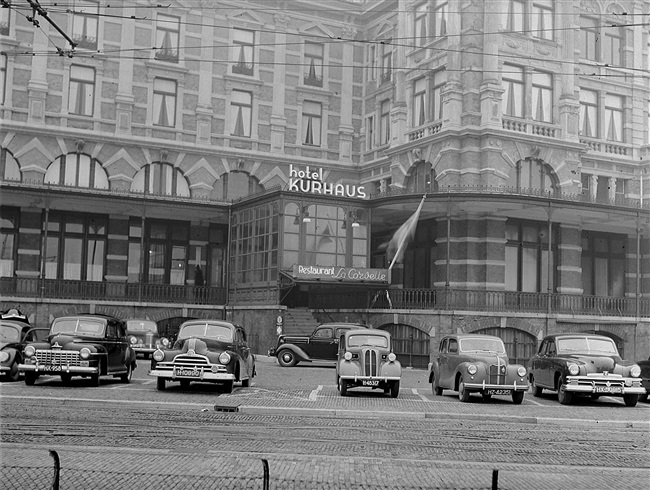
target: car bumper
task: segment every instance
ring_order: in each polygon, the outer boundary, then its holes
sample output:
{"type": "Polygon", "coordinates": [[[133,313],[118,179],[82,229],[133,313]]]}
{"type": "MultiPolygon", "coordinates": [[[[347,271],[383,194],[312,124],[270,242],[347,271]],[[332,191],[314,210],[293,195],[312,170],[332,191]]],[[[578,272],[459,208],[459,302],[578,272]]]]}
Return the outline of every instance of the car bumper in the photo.
{"type": "Polygon", "coordinates": [[[162,378],[173,381],[188,380],[193,381],[222,382],[235,381],[235,374],[224,372],[215,373],[211,371],[199,371],[198,375],[187,376],[189,375],[176,376],[173,370],[163,369],[151,369],[148,374],[153,377],[162,378]]]}
{"type": "Polygon", "coordinates": [[[62,365],[50,366],[46,366],[35,364],[19,364],[19,371],[27,372],[46,375],[46,374],[55,375],[63,374],[80,375],[99,374],[99,367],[62,365]]]}
{"type": "Polygon", "coordinates": [[[367,381],[371,381],[376,380],[381,382],[394,381],[399,381],[401,378],[401,376],[376,376],[374,377],[370,376],[366,376],[346,375],[340,374],[340,378],[345,380],[354,382],[366,380],[367,381]]]}
{"type": "Polygon", "coordinates": [[[517,391],[521,391],[525,392],[528,391],[529,387],[528,383],[517,384],[516,382],[512,384],[494,384],[482,382],[483,383],[464,383],[465,389],[472,391],[495,390],[517,391]]]}
{"type": "Polygon", "coordinates": [[[154,347],[132,346],[132,348],[136,354],[152,354],[158,349],[155,347],[154,347]]]}

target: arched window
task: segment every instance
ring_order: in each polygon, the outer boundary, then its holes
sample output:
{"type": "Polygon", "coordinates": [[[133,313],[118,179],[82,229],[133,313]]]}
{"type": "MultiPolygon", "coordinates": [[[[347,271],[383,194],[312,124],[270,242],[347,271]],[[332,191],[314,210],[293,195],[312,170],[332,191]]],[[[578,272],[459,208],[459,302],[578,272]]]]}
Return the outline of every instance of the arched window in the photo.
{"type": "Polygon", "coordinates": [[[70,153],[60,157],[48,167],[44,182],[60,185],[101,189],[109,189],[108,177],[105,171],[97,160],[85,154],[77,153],[70,153]]]}
{"type": "Polygon", "coordinates": [[[135,192],[142,192],[150,194],[179,196],[190,197],[189,184],[179,169],[175,168],[171,164],[162,162],[157,162],[144,166],[136,175],[131,186],[131,190],[135,192]]]}
{"type": "Polygon", "coordinates": [[[245,172],[233,171],[223,177],[224,181],[225,198],[231,200],[247,196],[261,192],[265,189],[260,185],[258,179],[245,172]]]}
{"type": "Polygon", "coordinates": [[[5,180],[10,180],[21,181],[22,179],[19,165],[10,151],[4,148],[0,149],[0,177],[5,180]]]}
{"type": "Polygon", "coordinates": [[[559,191],[559,181],[553,170],[549,165],[538,159],[527,158],[517,162],[516,166],[511,169],[507,185],[517,189],[532,189],[547,192],[554,193],[559,191]]]}
{"type": "Polygon", "coordinates": [[[421,192],[438,191],[438,184],[435,177],[435,173],[430,162],[421,160],[414,164],[409,173],[407,180],[406,187],[409,192],[421,192]]]}

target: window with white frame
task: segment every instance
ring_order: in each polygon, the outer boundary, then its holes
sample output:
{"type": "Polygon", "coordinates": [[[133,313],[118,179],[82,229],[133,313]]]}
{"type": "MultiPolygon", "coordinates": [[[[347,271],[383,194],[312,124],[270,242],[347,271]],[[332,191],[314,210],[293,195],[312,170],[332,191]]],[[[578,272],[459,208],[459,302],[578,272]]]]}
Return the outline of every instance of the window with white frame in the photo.
{"type": "Polygon", "coordinates": [[[232,68],[233,73],[252,76],[254,73],[254,58],[255,32],[253,31],[235,28],[233,31],[233,50],[234,48],[233,58],[234,64],[232,68]]]}
{"type": "Polygon", "coordinates": [[[609,141],[618,142],[624,142],[623,127],[623,112],[624,108],[623,103],[623,97],[611,94],[606,94],[605,99],[605,124],[606,132],[605,139],[609,141]]]}
{"type": "Polygon", "coordinates": [[[322,106],[320,103],[311,101],[304,101],[303,105],[302,120],[302,142],[304,145],[319,146],[321,145],[322,117],[322,106]]]}
{"type": "Polygon", "coordinates": [[[553,102],[552,74],[534,71],[532,75],[532,116],[535,121],[553,123],[553,102]]]}
{"type": "Polygon", "coordinates": [[[7,56],[4,54],[0,54],[0,104],[4,104],[6,95],[5,93],[6,89],[7,64],[7,56]]]}
{"type": "Polygon", "coordinates": [[[507,31],[516,32],[523,32],[525,28],[525,0],[508,0],[506,9],[502,13],[503,18],[502,20],[502,24],[507,31]]]}
{"type": "Polygon", "coordinates": [[[600,42],[600,38],[598,30],[598,23],[595,19],[584,17],[580,17],[580,37],[581,57],[587,59],[595,61],[599,60],[598,53],[600,42]]]}
{"type": "Polygon", "coordinates": [[[390,100],[386,100],[381,103],[380,110],[380,145],[387,145],[390,141],[390,100]]]}
{"type": "Polygon", "coordinates": [[[416,127],[424,124],[427,120],[427,81],[425,77],[422,77],[414,81],[413,102],[413,126],[416,127]]]}
{"type": "Polygon", "coordinates": [[[373,149],[375,145],[375,116],[369,116],[366,120],[366,149],[369,150],[373,149]]]}
{"type": "Polygon", "coordinates": [[[448,9],[448,0],[437,0],[433,7],[431,25],[432,23],[431,35],[433,38],[445,36],[447,35],[448,9]]]}
{"type": "Polygon", "coordinates": [[[377,49],[375,45],[370,45],[368,48],[368,56],[369,68],[368,81],[372,81],[376,80],[377,76],[377,70],[376,57],[377,49]]]}
{"type": "Polygon", "coordinates": [[[428,18],[429,14],[428,7],[428,3],[423,3],[415,7],[414,22],[414,30],[415,44],[418,46],[423,46],[427,43],[429,31],[428,26],[428,18]]]}
{"type": "Polygon", "coordinates": [[[5,8],[0,8],[0,35],[4,35],[8,36],[10,32],[10,14],[12,10],[11,8],[12,0],[6,0],[1,3],[7,7],[5,8]]]}
{"type": "Polygon", "coordinates": [[[583,16],[580,16],[580,39],[581,57],[589,60],[602,62],[612,66],[625,66],[624,51],[624,37],[625,33],[624,28],[610,22],[583,16]]]}
{"type": "Polygon", "coordinates": [[[580,113],[579,132],[582,136],[595,138],[599,136],[598,117],[598,93],[592,90],[580,89],[580,113]]]}
{"type": "Polygon", "coordinates": [[[312,86],[323,87],[323,81],[324,45],[320,43],[305,42],[304,48],[305,60],[304,84],[312,86]]]}
{"type": "Polygon", "coordinates": [[[431,81],[431,91],[430,102],[431,106],[430,111],[430,116],[433,121],[442,119],[443,115],[442,92],[446,82],[446,70],[440,70],[435,72],[434,71],[431,81]]]}
{"type": "Polygon", "coordinates": [[[382,43],[381,48],[382,52],[381,57],[381,64],[380,68],[381,72],[381,82],[387,82],[391,80],[392,66],[393,49],[391,44],[392,40],[388,39],[382,43]]]}
{"type": "Polygon", "coordinates": [[[531,28],[533,36],[541,39],[552,40],[554,39],[554,0],[534,0],[531,10],[531,28]]]}
{"type": "Polygon", "coordinates": [[[524,73],[522,68],[511,65],[504,65],[502,75],[502,84],[504,91],[502,102],[502,111],[505,116],[524,117],[524,73]]]}
{"type": "Polygon", "coordinates": [[[614,25],[604,26],[603,46],[602,61],[608,65],[617,66],[623,66],[623,28],[614,25]]]}
{"type": "Polygon", "coordinates": [[[73,6],[72,38],[79,48],[90,49],[97,49],[98,33],[99,2],[84,0],[80,0],[73,6]]]}
{"type": "Polygon", "coordinates": [[[252,119],[252,101],[253,96],[251,92],[237,90],[233,90],[231,94],[231,109],[230,113],[231,127],[231,134],[235,136],[247,137],[251,137],[252,119]]]}
{"type": "Polygon", "coordinates": [[[135,176],[131,185],[131,191],[138,192],[143,192],[148,194],[180,196],[190,197],[189,183],[180,170],[165,162],[156,162],[143,166],[135,176]]]}
{"type": "Polygon", "coordinates": [[[153,90],[153,116],[154,126],[174,127],[176,123],[177,86],[176,81],[163,78],[155,78],[153,90]]]}
{"type": "Polygon", "coordinates": [[[44,182],[59,185],[101,189],[109,189],[108,178],[106,172],[98,161],[85,154],[77,153],[70,153],[60,157],[49,165],[45,175],[44,182]]]}
{"type": "Polygon", "coordinates": [[[95,69],[78,65],[71,65],[70,70],[69,96],[68,107],[69,114],[88,116],[93,116],[95,84],[95,69]]]}
{"type": "Polygon", "coordinates": [[[178,17],[159,14],[157,17],[156,30],[156,46],[155,56],[156,60],[178,63],[179,57],[180,20],[178,17]]]}

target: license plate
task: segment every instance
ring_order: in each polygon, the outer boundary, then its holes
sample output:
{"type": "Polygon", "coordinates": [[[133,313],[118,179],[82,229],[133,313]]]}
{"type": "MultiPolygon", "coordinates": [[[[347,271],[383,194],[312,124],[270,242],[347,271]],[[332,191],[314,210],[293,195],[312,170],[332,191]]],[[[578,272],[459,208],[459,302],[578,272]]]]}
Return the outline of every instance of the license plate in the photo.
{"type": "Polygon", "coordinates": [[[378,386],[379,382],[379,380],[362,380],[362,385],[365,386],[378,386]]]}
{"type": "Polygon", "coordinates": [[[619,394],[622,392],[622,388],[619,386],[595,386],[595,393],[606,393],[619,394]]]}
{"type": "Polygon", "coordinates": [[[62,370],[62,366],[60,365],[43,365],[41,366],[40,366],[42,370],[58,372],[62,370]]]}
{"type": "Polygon", "coordinates": [[[510,390],[500,389],[489,389],[485,391],[486,394],[491,395],[510,395],[511,391],[510,390]]]}
{"type": "Polygon", "coordinates": [[[196,369],[175,368],[174,374],[178,377],[196,377],[200,376],[200,371],[196,369]]]}

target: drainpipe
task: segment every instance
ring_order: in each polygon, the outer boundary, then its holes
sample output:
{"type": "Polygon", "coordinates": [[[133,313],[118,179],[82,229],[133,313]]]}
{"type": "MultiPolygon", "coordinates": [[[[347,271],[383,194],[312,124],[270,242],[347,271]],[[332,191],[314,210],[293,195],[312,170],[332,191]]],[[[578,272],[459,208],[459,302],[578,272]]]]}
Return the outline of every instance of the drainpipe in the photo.
{"type": "Polygon", "coordinates": [[[552,218],[551,220],[552,213],[551,202],[549,199],[548,208],[548,213],[547,228],[548,240],[547,263],[548,261],[547,270],[547,316],[550,316],[551,312],[553,287],[553,268],[554,262],[552,259],[552,218]]]}
{"type": "Polygon", "coordinates": [[[230,295],[230,274],[231,240],[232,232],[231,234],[232,218],[232,208],[229,208],[228,217],[227,243],[226,254],[226,258],[224,266],[225,276],[224,284],[225,286],[225,301],[224,308],[223,312],[224,320],[227,320],[227,311],[229,303],[230,295]]]}
{"type": "Polygon", "coordinates": [[[450,205],[450,197],[448,193],[447,210],[447,224],[446,263],[446,272],[445,295],[445,310],[449,310],[449,298],[450,276],[450,242],[451,224],[450,220],[451,216],[450,205]]]}
{"type": "Polygon", "coordinates": [[[145,196],[143,196],[141,219],[141,229],[140,252],[140,263],[139,272],[140,278],[138,288],[138,303],[142,303],[142,293],[144,278],[145,265],[145,261],[147,256],[145,252],[144,246],[145,242],[145,225],[146,203],[145,196]]]}
{"type": "Polygon", "coordinates": [[[46,262],[47,246],[49,222],[50,201],[49,190],[50,186],[49,182],[46,190],[45,209],[45,218],[44,227],[43,240],[41,244],[41,255],[40,276],[39,293],[41,302],[43,301],[45,292],[45,272],[46,262]]]}

